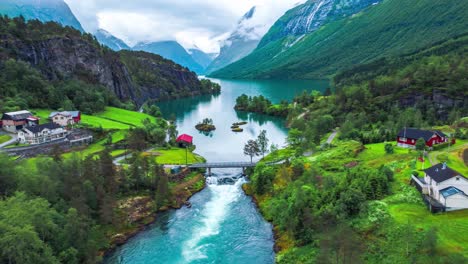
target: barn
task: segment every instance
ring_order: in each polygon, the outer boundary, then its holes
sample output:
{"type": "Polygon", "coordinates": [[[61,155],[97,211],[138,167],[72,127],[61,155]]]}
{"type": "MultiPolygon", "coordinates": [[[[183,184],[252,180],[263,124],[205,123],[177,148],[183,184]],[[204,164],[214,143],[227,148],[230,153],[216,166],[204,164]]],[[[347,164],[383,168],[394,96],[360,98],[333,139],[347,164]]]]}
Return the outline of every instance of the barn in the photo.
{"type": "Polygon", "coordinates": [[[397,145],[401,147],[410,148],[415,148],[417,140],[420,138],[424,139],[427,147],[432,147],[435,145],[444,143],[448,142],[448,138],[446,134],[438,130],[424,130],[413,128],[404,128],[398,133],[397,138],[397,145]]]}

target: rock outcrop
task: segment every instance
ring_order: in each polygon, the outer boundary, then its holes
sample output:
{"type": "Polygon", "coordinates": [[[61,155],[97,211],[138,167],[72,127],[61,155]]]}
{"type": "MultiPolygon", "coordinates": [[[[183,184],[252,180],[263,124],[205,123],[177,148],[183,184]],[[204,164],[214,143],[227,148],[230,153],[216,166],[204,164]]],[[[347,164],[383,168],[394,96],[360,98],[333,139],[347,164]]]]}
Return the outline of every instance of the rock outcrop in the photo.
{"type": "MultiPolygon", "coordinates": [[[[122,51],[116,52],[102,46],[89,34],[83,34],[71,28],[64,28],[53,22],[46,24],[35,24],[29,28],[17,33],[8,29],[0,30],[0,63],[8,58],[27,62],[37,69],[50,81],[58,81],[70,79],[77,79],[90,83],[105,86],[123,101],[134,101],[138,106],[149,100],[167,99],[199,94],[206,90],[195,74],[186,68],[159,56],[143,52],[122,51]]],[[[0,21],[0,29],[3,23],[7,25],[7,21],[0,21]]]]}

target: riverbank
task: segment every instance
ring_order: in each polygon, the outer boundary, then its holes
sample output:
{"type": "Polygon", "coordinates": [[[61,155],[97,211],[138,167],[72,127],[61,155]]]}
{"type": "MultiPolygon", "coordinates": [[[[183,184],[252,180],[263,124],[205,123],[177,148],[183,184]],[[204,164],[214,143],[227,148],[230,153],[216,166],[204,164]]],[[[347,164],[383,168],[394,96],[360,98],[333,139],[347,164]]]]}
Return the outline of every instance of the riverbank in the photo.
{"type": "MultiPolygon", "coordinates": [[[[294,239],[291,234],[286,232],[282,232],[279,228],[279,226],[274,223],[271,219],[267,219],[265,212],[261,210],[266,208],[262,208],[261,204],[265,202],[269,198],[257,195],[255,193],[252,189],[252,186],[248,183],[242,184],[242,189],[247,196],[251,197],[253,202],[257,209],[265,220],[269,222],[273,228],[272,229],[274,240],[274,252],[278,254],[279,253],[294,247],[294,239]]],[[[268,156],[264,157],[268,159],[268,156]]]]}
{"type": "Polygon", "coordinates": [[[125,244],[130,239],[156,221],[159,214],[172,209],[179,209],[183,206],[188,204],[188,200],[194,195],[204,189],[206,185],[205,178],[202,173],[196,172],[191,172],[185,170],[180,173],[171,177],[169,182],[172,199],[167,203],[157,210],[155,211],[154,199],[149,195],[138,196],[132,197],[119,201],[118,209],[123,213],[126,218],[127,226],[121,230],[114,232],[111,231],[107,234],[110,242],[109,247],[101,251],[101,256],[106,256],[112,253],[116,248],[125,244]]]}

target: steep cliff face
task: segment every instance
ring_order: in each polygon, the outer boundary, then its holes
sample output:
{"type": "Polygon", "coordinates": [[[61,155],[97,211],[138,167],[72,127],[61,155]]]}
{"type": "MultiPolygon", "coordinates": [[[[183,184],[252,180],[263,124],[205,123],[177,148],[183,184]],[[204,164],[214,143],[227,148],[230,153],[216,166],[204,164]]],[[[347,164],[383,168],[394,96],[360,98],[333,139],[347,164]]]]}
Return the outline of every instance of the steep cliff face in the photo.
{"type": "Polygon", "coordinates": [[[23,41],[19,39],[0,39],[0,49],[12,51],[8,54],[2,54],[8,57],[28,62],[39,69],[51,81],[75,78],[81,79],[91,83],[100,84],[105,86],[116,94],[120,99],[127,100],[136,100],[133,84],[131,79],[124,64],[119,61],[118,55],[110,51],[102,50],[87,41],[77,37],[70,36],[68,37],[56,37],[35,41],[23,41]]]}
{"type": "Polygon", "coordinates": [[[358,13],[365,8],[378,3],[382,0],[310,0],[303,4],[290,10],[274,24],[267,34],[263,37],[261,42],[259,43],[259,47],[262,47],[273,41],[286,37],[295,37],[290,43],[298,40],[298,38],[315,31],[325,24],[330,22],[350,16],[358,13]]]}
{"type": "Polygon", "coordinates": [[[257,46],[262,36],[257,31],[259,27],[263,27],[264,25],[251,24],[252,19],[255,15],[257,8],[254,6],[240,19],[235,29],[231,33],[229,37],[224,41],[220,49],[220,53],[209,66],[206,71],[208,73],[215,71],[243,58],[253,51],[257,46]]]}
{"type": "Polygon", "coordinates": [[[89,34],[83,34],[73,29],[62,28],[56,24],[26,23],[18,19],[12,21],[6,18],[0,18],[0,62],[10,58],[27,62],[41,71],[46,78],[51,81],[74,79],[79,79],[88,83],[104,85],[122,100],[131,100],[140,105],[147,100],[156,100],[193,94],[201,93],[202,85],[195,74],[183,67],[171,61],[163,59],[159,56],[143,56],[144,52],[131,52],[119,53],[103,47],[89,34]],[[152,76],[151,85],[144,84],[142,76],[152,76]],[[2,26],[11,23],[19,23],[16,28],[2,26]],[[145,62],[126,65],[129,60],[145,62]],[[23,27],[23,31],[18,31],[19,27],[23,27]]]}
{"type": "Polygon", "coordinates": [[[208,92],[204,90],[197,76],[186,68],[162,57],[158,55],[145,52],[124,51],[124,50],[119,52],[122,60],[129,70],[129,73],[138,89],[136,89],[136,100],[138,104],[142,104],[145,98],[160,99],[166,99],[175,98],[198,95],[208,92]]]}

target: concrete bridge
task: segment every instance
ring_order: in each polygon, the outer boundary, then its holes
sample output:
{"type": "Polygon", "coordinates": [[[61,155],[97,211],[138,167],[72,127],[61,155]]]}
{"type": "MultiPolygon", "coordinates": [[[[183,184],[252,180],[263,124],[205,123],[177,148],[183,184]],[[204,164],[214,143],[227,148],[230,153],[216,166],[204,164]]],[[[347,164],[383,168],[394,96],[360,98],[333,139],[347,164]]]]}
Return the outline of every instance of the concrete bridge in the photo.
{"type": "Polygon", "coordinates": [[[208,170],[208,175],[211,175],[211,169],[214,168],[242,168],[243,172],[245,172],[245,169],[249,167],[253,167],[258,163],[254,162],[213,162],[209,163],[196,163],[188,166],[188,168],[195,169],[200,168],[204,168],[208,170]]]}

